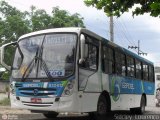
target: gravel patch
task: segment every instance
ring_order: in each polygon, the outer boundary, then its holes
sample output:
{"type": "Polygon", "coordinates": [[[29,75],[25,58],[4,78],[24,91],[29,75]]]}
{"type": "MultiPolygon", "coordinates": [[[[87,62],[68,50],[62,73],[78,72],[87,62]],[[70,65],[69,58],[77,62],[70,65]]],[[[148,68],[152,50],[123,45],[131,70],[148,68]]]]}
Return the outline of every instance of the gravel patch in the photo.
{"type": "Polygon", "coordinates": [[[8,95],[3,93],[0,93],[0,101],[8,97],[8,95]]]}
{"type": "Polygon", "coordinates": [[[28,110],[20,109],[16,109],[12,108],[9,106],[0,106],[0,114],[30,114],[32,113],[28,110]]]}

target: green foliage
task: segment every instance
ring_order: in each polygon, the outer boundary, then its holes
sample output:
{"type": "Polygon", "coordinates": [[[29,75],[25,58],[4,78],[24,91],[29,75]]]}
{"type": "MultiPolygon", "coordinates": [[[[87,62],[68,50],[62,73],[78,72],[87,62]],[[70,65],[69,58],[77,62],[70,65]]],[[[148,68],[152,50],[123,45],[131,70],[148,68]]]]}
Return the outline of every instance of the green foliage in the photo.
{"type": "Polygon", "coordinates": [[[52,13],[52,15],[47,14],[47,13],[45,10],[41,9],[36,9],[36,7],[35,6],[31,6],[30,11],[25,11],[23,12],[14,7],[10,5],[5,1],[0,1],[0,44],[2,44],[7,43],[11,41],[15,41],[22,35],[26,33],[44,29],[59,27],[84,27],[83,20],[83,18],[77,13],[70,15],[67,11],[63,10],[61,10],[57,7],[54,7],[52,13]]]}
{"type": "Polygon", "coordinates": [[[160,0],[84,0],[85,4],[88,6],[93,6],[97,8],[98,9],[103,9],[105,13],[109,16],[115,16],[119,17],[121,15],[125,12],[129,12],[127,11],[132,8],[136,5],[137,6],[134,10],[133,8],[132,11],[133,15],[140,15],[145,13],[149,13],[151,16],[158,17],[160,16],[160,0]]]}
{"type": "Polygon", "coordinates": [[[10,72],[6,71],[5,73],[4,71],[1,77],[2,80],[9,80],[10,76],[10,72]]]}
{"type": "Polygon", "coordinates": [[[0,101],[0,106],[5,106],[10,105],[10,99],[8,98],[6,98],[0,101]]]}
{"type": "Polygon", "coordinates": [[[0,31],[1,35],[0,38],[0,42],[1,44],[8,43],[8,42],[17,40],[19,36],[20,36],[25,33],[29,32],[29,29],[27,25],[27,21],[24,19],[25,17],[24,13],[18,10],[14,7],[10,6],[7,2],[3,1],[1,1],[0,4],[0,13],[2,16],[2,18],[0,18],[0,23],[3,23],[1,24],[0,25],[0,31]]]}
{"type": "Polygon", "coordinates": [[[53,16],[51,20],[52,20],[51,22],[51,26],[54,27],[71,27],[69,26],[76,27],[84,27],[83,21],[82,20],[84,19],[79,17],[81,16],[77,13],[76,13],[72,15],[70,15],[67,11],[63,10],[61,10],[57,7],[54,7],[52,12],[53,16]]]}

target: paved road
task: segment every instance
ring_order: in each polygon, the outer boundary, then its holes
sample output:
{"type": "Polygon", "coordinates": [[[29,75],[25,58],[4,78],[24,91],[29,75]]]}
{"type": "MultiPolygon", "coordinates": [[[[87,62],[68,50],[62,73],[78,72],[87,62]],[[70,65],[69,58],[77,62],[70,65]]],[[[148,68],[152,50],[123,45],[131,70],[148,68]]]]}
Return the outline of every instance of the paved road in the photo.
{"type": "MultiPolygon", "coordinates": [[[[29,111],[23,110],[10,109],[9,106],[6,110],[5,107],[0,107],[0,120],[2,119],[3,120],[1,116],[6,117],[6,114],[8,118],[11,118],[6,120],[14,120],[12,119],[21,120],[92,120],[86,115],[82,115],[78,114],[78,116],[74,115],[59,115],[58,118],[50,119],[45,118],[42,114],[31,114],[29,111]]],[[[108,120],[114,120],[112,119],[117,120],[151,120],[153,117],[153,120],[160,120],[160,106],[159,108],[155,107],[147,107],[146,109],[146,113],[143,115],[136,115],[132,114],[128,111],[115,111],[110,114],[107,119],[108,120]]]]}

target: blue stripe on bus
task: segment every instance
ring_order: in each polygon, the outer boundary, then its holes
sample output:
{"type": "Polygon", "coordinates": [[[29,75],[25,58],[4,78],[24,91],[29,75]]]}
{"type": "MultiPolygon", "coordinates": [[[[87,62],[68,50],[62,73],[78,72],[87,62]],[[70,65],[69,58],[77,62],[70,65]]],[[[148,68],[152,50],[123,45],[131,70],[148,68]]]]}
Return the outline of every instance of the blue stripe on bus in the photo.
{"type": "Polygon", "coordinates": [[[62,94],[64,89],[67,84],[68,81],[71,81],[75,79],[75,76],[72,76],[67,79],[62,81],[48,82],[17,82],[15,86],[17,86],[15,90],[16,94],[16,96],[29,97],[35,97],[46,98],[54,96],[60,97],[62,94]],[[38,93],[36,94],[38,95],[34,95],[34,93],[36,89],[38,93]],[[46,94],[51,94],[49,95],[46,94]]]}
{"type": "Polygon", "coordinates": [[[57,82],[47,82],[49,83],[41,82],[36,83],[32,82],[18,82],[18,84],[22,84],[22,87],[16,87],[16,96],[31,97],[31,96],[38,97],[50,97],[47,95],[45,95],[47,93],[56,96],[61,96],[62,93],[65,86],[63,85],[63,81],[59,81],[57,82]],[[36,89],[38,90],[37,96],[36,94],[35,96],[34,94],[34,90],[36,89]],[[51,88],[56,90],[49,90],[49,91],[47,90],[51,88]],[[38,94],[42,94],[43,93],[45,94],[41,96],[38,95],[38,94]],[[39,90],[43,88],[43,89],[47,89],[45,90],[39,90]],[[44,84],[47,84],[47,86],[44,86],[44,84]],[[46,91],[48,92],[45,92],[46,91]]]}
{"type": "Polygon", "coordinates": [[[114,75],[110,75],[109,77],[109,81],[111,94],[115,95],[120,94],[143,94],[141,93],[150,94],[154,94],[154,92],[155,88],[154,83],[147,81],[143,81],[132,78],[125,77],[121,77],[114,75]]]}

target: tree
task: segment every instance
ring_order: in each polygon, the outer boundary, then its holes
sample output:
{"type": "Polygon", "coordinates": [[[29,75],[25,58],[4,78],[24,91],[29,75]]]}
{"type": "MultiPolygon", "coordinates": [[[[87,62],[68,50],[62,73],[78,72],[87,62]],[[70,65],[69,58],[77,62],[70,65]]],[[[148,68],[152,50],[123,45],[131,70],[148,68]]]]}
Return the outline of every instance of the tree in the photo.
{"type": "Polygon", "coordinates": [[[10,6],[7,2],[3,1],[1,1],[0,6],[0,12],[2,16],[2,18],[0,18],[0,34],[1,32],[0,39],[2,44],[17,40],[19,37],[20,36],[25,33],[29,32],[29,30],[27,26],[28,26],[27,23],[24,18],[25,18],[25,14],[21,12],[14,7],[10,6]]]}
{"type": "Polygon", "coordinates": [[[50,28],[51,24],[51,16],[48,14],[47,13],[45,10],[41,9],[36,9],[36,7],[34,6],[32,6],[30,7],[31,11],[29,12],[25,11],[25,13],[28,19],[29,25],[30,28],[32,32],[35,31],[45,29],[50,28]]]}
{"type": "MultiPolygon", "coordinates": [[[[41,9],[36,9],[36,7],[35,6],[31,6],[31,8],[29,12],[28,11],[22,12],[16,8],[14,7],[13,7],[6,2],[4,1],[0,1],[0,45],[4,44],[9,42],[18,40],[19,37],[24,34],[35,31],[44,29],[60,27],[84,27],[83,18],[77,13],[70,15],[67,11],[63,10],[61,10],[57,7],[53,8],[52,15],[47,14],[47,13],[45,10],[41,9]]],[[[11,66],[12,57],[10,56],[14,55],[14,50],[10,48],[9,47],[6,51],[5,55],[5,59],[11,66]]],[[[9,73],[10,72],[6,72],[2,75],[3,79],[8,79],[9,73]]]]}
{"type": "Polygon", "coordinates": [[[61,10],[57,7],[54,7],[52,13],[52,15],[47,14],[47,13],[45,10],[41,9],[36,9],[36,7],[35,6],[31,6],[31,8],[29,12],[28,11],[22,12],[16,8],[14,7],[13,7],[6,2],[4,1],[0,1],[0,43],[2,44],[7,43],[11,41],[15,41],[22,35],[26,33],[44,29],[60,27],[84,27],[83,18],[77,13],[70,15],[67,11],[63,10],[61,10]]]}
{"type": "Polygon", "coordinates": [[[88,6],[93,6],[97,8],[98,9],[103,9],[105,13],[109,16],[111,16],[111,15],[119,17],[121,15],[125,12],[127,12],[132,8],[132,11],[133,15],[140,15],[145,13],[149,13],[151,17],[152,16],[156,17],[160,16],[160,0],[84,0],[85,4],[88,6]],[[135,10],[133,7],[136,7],[135,10]]]}
{"type": "Polygon", "coordinates": [[[80,15],[77,13],[76,13],[72,15],[70,15],[67,11],[63,10],[61,10],[57,7],[54,7],[52,11],[53,16],[52,17],[52,22],[51,20],[52,27],[84,27],[83,20],[82,16],[81,18],[80,15]]]}

